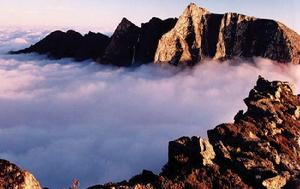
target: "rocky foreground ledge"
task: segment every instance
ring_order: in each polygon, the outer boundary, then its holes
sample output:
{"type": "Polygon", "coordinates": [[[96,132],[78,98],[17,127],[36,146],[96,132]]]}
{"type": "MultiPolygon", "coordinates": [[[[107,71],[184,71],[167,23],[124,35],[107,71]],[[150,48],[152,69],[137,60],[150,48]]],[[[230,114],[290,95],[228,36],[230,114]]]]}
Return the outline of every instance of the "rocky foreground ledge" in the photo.
{"type": "Polygon", "coordinates": [[[156,175],[149,171],[143,171],[143,173],[132,178],[128,181],[124,181],[119,183],[111,183],[90,187],[90,189],[131,188],[137,189],[164,188],[201,188],[265,188],[269,189],[288,188],[294,189],[300,187],[300,105],[299,96],[293,94],[293,86],[286,82],[275,81],[270,82],[259,76],[256,86],[250,92],[249,96],[244,100],[248,108],[247,112],[239,111],[235,117],[234,123],[222,124],[213,129],[208,131],[208,139],[204,139],[199,137],[183,137],[169,143],[169,153],[168,162],[163,168],[160,174],[156,175]]]}
{"type": "MultiPolygon", "coordinates": [[[[208,130],[208,139],[204,139],[199,137],[183,137],[169,143],[168,163],[163,167],[161,174],[156,175],[150,171],[145,170],[139,175],[132,177],[129,181],[125,181],[118,183],[110,183],[103,185],[92,186],[88,189],[152,189],[157,188],[170,189],[193,188],[197,189],[226,188],[258,188],[277,189],[281,188],[290,189],[295,189],[300,188],[300,105],[299,96],[293,94],[294,89],[292,85],[286,82],[276,81],[270,82],[259,76],[256,86],[250,91],[249,96],[244,101],[248,108],[246,112],[239,111],[234,119],[234,123],[221,124],[212,130],[208,130]]],[[[27,189],[40,189],[40,185],[31,174],[4,160],[0,160],[0,188],[27,189]]]]}

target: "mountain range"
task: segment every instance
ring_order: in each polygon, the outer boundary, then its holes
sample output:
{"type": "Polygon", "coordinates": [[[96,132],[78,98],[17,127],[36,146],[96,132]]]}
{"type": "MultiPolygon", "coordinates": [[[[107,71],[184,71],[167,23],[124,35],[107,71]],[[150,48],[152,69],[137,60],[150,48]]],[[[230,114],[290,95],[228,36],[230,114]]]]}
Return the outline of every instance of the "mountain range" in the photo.
{"type": "Polygon", "coordinates": [[[274,20],[262,19],[257,18],[235,13],[216,14],[212,13],[205,9],[199,7],[195,4],[191,3],[179,18],[172,18],[164,20],[155,17],[138,27],[124,17],[110,38],[103,34],[90,32],[83,36],[80,33],[70,30],[66,32],[59,31],[55,31],[51,33],[43,39],[30,47],[17,51],[10,52],[13,54],[30,53],[48,54],[49,57],[57,59],[69,57],[73,58],[78,61],[92,59],[102,64],[109,64],[119,66],[128,66],[152,63],[167,63],[175,65],[183,64],[194,65],[206,59],[210,59],[222,61],[237,58],[245,58],[250,59],[254,57],[260,57],[267,58],[282,63],[289,63],[300,64],[300,36],[295,32],[283,24],[274,20]]]}

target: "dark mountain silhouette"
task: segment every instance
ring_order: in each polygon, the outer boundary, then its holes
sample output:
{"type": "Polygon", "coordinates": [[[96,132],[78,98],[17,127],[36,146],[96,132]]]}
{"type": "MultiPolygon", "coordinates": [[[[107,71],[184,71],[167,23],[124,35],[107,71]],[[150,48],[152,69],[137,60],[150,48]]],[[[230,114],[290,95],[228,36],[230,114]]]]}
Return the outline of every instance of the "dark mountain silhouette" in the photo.
{"type": "Polygon", "coordinates": [[[94,33],[90,32],[83,36],[79,33],[71,30],[67,31],[68,32],[56,31],[51,33],[43,39],[37,43],[28,48],[19,51],[13,52],[17,54],[22,53],[31,53],[33,52],[41,54],[48,54],[50,57],[59,59],[62,58],[66,58],[71,57],[77,60],[94,59],[101,57],[106,47],[110,40],[109,37],[99,33],[94,33]]]}
{"type": "Polygon", "coordinates": [[[137,41],[139,37],[140,32],[140,28],[135,25],[125,18],[123,18],[121,22],[118,26],[111,38],[111,40],[109,44],[106,48],[105,52],[100,62],[106,64],[111,64],[119,66],[130,66],[134,61],[134,56],[136,51],[136,47],[137,41]]]}

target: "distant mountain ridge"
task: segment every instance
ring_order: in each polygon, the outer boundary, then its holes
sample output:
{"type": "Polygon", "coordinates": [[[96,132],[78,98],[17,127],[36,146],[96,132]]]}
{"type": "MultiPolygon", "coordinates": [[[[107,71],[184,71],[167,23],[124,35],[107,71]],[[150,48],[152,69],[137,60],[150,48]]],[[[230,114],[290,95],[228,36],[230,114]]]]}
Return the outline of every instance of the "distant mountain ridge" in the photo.
{"type": "Polygon", "coordinates": [[[235,13],[215,14],[211,13],[207,10],[199,7],[195,4],[191,3],[179,18],[172,18],[164,20],[154,17],[147,23],[142,24],[140,28],[125,18],[121,22],[111,37],[98,33],[90,33],[84,36],[74,31],[63,32],[59,31],[53,32],[37,43],[23,50],[12,52],[13,54],[28,53],[35,52],[41,54],[47,54],[53,58],[61,58],[70,57],[80,61],[87,59],[93,59],[102,64],[110,64],[118,66],[130,66],[134,64],[157,63],[169,63],[174,65],[183,64],[193,65],[207,58],[222,61],[235,58],[243,58],[262,57],[283,63],[289,63],[300,64],[300,36],[295,32],[279,22],[272,20],[257,18],[235,13]]]}

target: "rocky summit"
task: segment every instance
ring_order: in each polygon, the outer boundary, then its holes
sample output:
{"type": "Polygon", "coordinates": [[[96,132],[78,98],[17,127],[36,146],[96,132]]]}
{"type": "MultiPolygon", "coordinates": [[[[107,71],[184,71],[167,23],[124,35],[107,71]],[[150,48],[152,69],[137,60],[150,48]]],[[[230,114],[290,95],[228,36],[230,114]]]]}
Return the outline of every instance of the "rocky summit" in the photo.
{"type": "Polygon", "coordinates": [[[179,18],[172,18],[164,20],[154,17],[147,23],[142,24],[140,28],[125,18],[120,23],[111,38],[99,33],[98,34],[90,33],[84,36],[74,31],[63,32],[59,31],[53,32],[39,42],[28,48],[19,51],[11,52],[15,54],[36,52],[42,54],[47,54],[54,58],[59,58],[72,57],[76,60],[83,60],[91,58],[102,64],[110,64],[118,66],[127,66],[144,64],[149,62],[162,63],[169,63],[175,65],[184,64],[193,65],[200,62],[205,59],[212,59],[222,61],[235,58],[245,58],[260,57],[267,58],[282,63],[300,63],[300,36],[283,24],[274,20],[262,19],[257,18],[235,13],[216,14],[210,13],[207,9],[198,7],[195,3],[191,3],[179,18]]]}
{"type": "Polygon", "coordinates": [[[192,3],[186,9],[179,19],[174,28],[160,39],[158,47],[155,56],[155,62],[162,63],[169,63],[177,65],[181,63],[194,64],[206,58],[215,59],[221,61],[237,57],[249,58],[258,56],[284,63],[289,62],[300,64],[300,37],[298,34],[282,24],[273,20],[261,19],[256,18],[235,13],[217,14],[210,13],[209,11],[192,3]]]}
{"type": "Polygon", "coordinates": [[[149,189],[153,188],[174,189],[188,188],[203,189],[218,188],[222,189],[227,188],[256,188],[277,189],[281,188],[292,189],[300,188],[300,104],[299,95],[294,95],[294,86],[286,82],[276,81],[270,82],[259,76],[255,87],[250,91],[249,95],[244,101],[248,108],[246,112],[240,110],[234,118],[234,123],[230,123],[222,124],[213,129],[208,131],[208,140],[197,136],[191,137],[182,137],[174,141],[169,142],[168,162],[163,168],[160,174],[156,175],[150,171],[145,170],[139,175],[135,176],[128,181],[123,181],[119,183],[111,183],[91,187],[88,189],[109,189],[116,188],[149,189]]]}
{"type": "Polygon", "coordinates": [[[35,179],[33,175],[27,171],[25,171],[21,169],[15,165],[5,160],[0,160],[0,188],[3,189],[41,189],[39,182],[35,179]]]}

